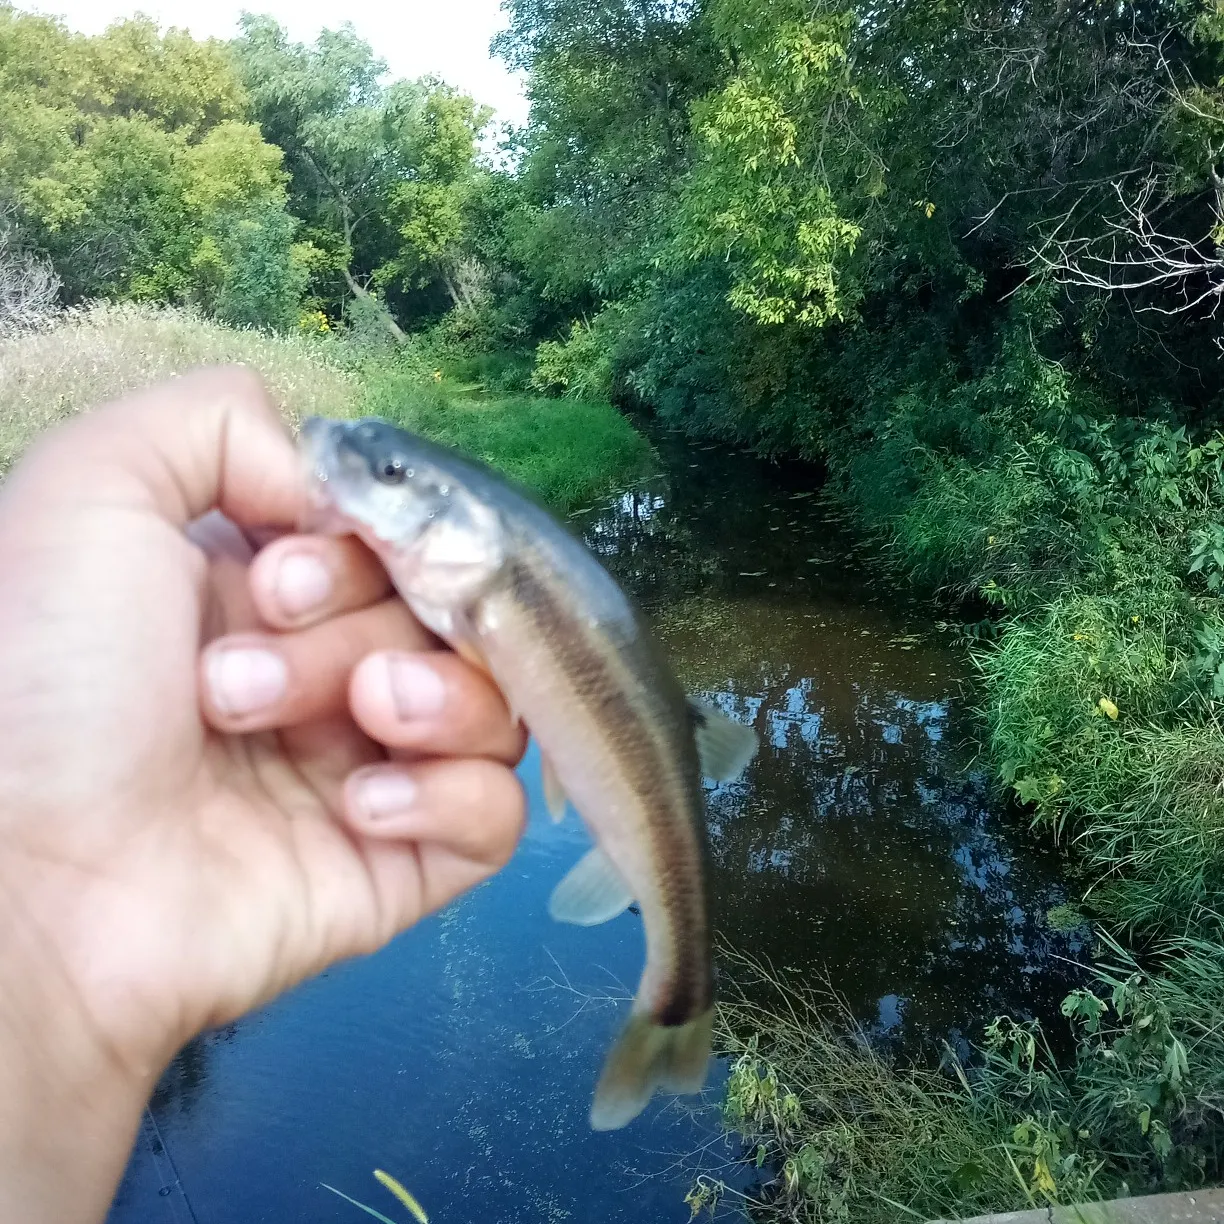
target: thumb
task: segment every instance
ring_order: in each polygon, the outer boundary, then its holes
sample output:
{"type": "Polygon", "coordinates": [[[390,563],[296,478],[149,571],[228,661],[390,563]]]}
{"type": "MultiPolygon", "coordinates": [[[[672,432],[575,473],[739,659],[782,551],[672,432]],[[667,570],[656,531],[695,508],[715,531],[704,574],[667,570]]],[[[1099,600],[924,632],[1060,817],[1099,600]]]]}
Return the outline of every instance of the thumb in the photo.
{"type": "Polygon", "coordinates": [[[243,527],[295,527],[301,517],[305,495],[300,463],[289,429],[274,406],[260,377],[243,366],[204,369],[144,390],[82,416],[54,430],[36,444],[6,482],[2,495],[5,501],[35,495],[45,509],[49,500],[65,507],[76,502],[151,510],[180,528],[216,508],[243,527]]]}

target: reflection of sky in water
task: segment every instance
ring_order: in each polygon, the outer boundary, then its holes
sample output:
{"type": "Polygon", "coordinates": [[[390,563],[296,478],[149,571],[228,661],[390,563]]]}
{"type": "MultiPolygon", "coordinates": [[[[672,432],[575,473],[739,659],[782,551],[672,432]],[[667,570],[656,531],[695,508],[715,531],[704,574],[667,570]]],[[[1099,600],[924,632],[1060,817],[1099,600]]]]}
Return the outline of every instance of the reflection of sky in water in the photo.
{"type": "Polygon", "coordinates": [[[973,1027],[999,1010],[1050,1016],[1074,976],[1055,959],[1077,952],[1076,940],[1048,929],[1044,912],[1065,899],[1048,866],[994,812],[984,776],[965,769],[966,752],[957,745],[951,696],[901,698],[889,684],[878,692],[857,684],[848,713],[822,704],[820,683],[807,678],[779,687],[775,696],[746,695],[731,688],[709,696],[761,729],[767,747],[744,781],[711,790],[711,834],[721,928],[736,944],[786,966],[822,968],[871,1033],[907,1040],[934,1038],[973,1027]]]}
{"type": "MultiPolygon", "coordinates": [[[[808,977],[825,974],[875,1039],[898,1044],[947,1037],[961,1052],[996,1012],[1051,1015],[1074,974],[1055,957],[1076,954],[1075,941],[1048,930],[1043,912],[1064,899],[1054,860],[1039,856],[993,807],[984,776],[969,767],[960,661],[918,633],[922,620],[873,601],[835,529],[785,471],[714,451],[691,468],[693,453],[664,437],[663,456],[677,477],[668,495],[638,490],[584,523],[587,538],[651,612],[686,684],[761,734],[762,751],[742,780],[708,789],[716,925],[733,944],[808,977]]],[[[555,826],[542,817],[534,753],[522,770],[533,798],[533,821],[520,852],[501,876],[371,958],[342,965],[228,1031],[193,1044],[164,1082],[110,1224],[344,1222],[370,1218],[318,1188],[324,1181],[397,1217],[370,1172],[380,1166],[401,1177],[438,1223],[597,1220],[611,1224],[682,1224],[693,1153],[724,1176],[735,1151],[714,1138],[717,1076],[704,1104],[660,1101],[626,1131],[596,1136],[585,1122],[592,1086],[642,966],[641,920],[629,913],[596,930],[557,927],[546,916],[547,895],[588,842],[577,819],[555,826]]]]}

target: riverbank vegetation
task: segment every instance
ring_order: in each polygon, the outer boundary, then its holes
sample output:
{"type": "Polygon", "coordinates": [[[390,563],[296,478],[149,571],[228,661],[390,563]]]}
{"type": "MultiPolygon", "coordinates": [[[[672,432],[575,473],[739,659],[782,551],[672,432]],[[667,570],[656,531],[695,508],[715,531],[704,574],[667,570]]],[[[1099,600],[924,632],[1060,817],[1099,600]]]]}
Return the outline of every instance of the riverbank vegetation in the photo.
{"type": "Polygon", "coordinates": [[[1224,286],[1224,16],[1214,0],[978,0],[511,0],[499,54],[527,74],[532,120],[494,159],[479,154],[488,112],[438,81],[394,82],[350,29],[298,47],[268,18],[248,17],[234,43],[200,43],[135,20],[90,40],[0,3],[0,327],[36,346],[46,312],[96,298],[181,309],[253,329],[224,352],[312,353],[328,372],[317,394],[355,399],[504,463],[560,505],[573,505],[643,463],[643,446],[606,403],[648,411],[688,435],[821,462],[827,491],[874,541],[896,581],[921,586],[960,619],[981,664],[984,741],[999,778],[1040,834],[1067,847],[1079,907],[1101,936],[1096,984],[1065,1001],[1075,1054],[1055,1061],[1038,1025],[1001,1018],[980,1033],[976,1058],[935,1071],[895,1069],[834,1027],[828,1007],[791,984],[768,1010],[728,1007],[723,1038],[736,1059],[727,1114],[775,1174],[760,1209],[801,1221],[899,1219],[1224,1182],[1224,729],[1224,374],[1219,306],[1224,286]]]}
{"type": "Polygon", "coordinates": [[[328,343],[300,334],[279,335],[228,326],[176,308],[103,303],[44,321],[41,326],[0,337],[0,479],[40,430],[124,393],[208,364],[241,363],[260,371],[276,403],[291,423],[313,414],[340,417],[378,415],[467,452],[505,472],[561,512],[568,512],[651,471],[653,456],[647,441],[610,405],[526,395],[488,395],[484,383],[442,378],[436,345],[391,356],[374,357],[340,337],[328,343]]]}

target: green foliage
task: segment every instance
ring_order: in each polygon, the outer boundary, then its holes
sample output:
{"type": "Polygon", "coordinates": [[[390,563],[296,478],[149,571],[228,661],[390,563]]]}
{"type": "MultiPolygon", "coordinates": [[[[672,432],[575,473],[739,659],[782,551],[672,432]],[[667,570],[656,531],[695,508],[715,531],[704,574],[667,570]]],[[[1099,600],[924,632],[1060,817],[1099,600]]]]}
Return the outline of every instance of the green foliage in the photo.
{"type": "Polygon", "coordinates": [[[372,288],[397,292],[405,305],[413,292],[435,290],[446,294],[446,305],[470,304],[470,272],[465,276],[469,211],[484,182],[475,164],[476,140],[491,114],[463,95],[435,80],[385,82],[386,66],[348,25],[322,33],[313,46],[292,43],[274,18],[247,14],[233,52],[264,134],[284,150],[291,181],[290,199],[293,212],[305,221],[310,240],[327,255],[315,265],[314,292],[335,318],[350,297],[367,298],[372,288]]]}
{"type": "MultiPolygon", "coordinates": [[[[1204,1184],[1220,1177],[1222,1154],[1211,1130],[1224,1079],[1224,934],[1217,919],[1207,938],[1173,938],[1150,952],[1161,973],[1144,972],[1117,944],[1108,944],[1090,989],[1073,991],[1061,1005],[1075,1036],[1075,1056],[1059,1064],[1038,1024],[998,1016],[987,1027],[975,1066],[965,1068],[948,1050],[940,1070],[895,1065],[874,1051],[832,992],[733,957],[733,993],[719,1007],[718,1045],[733,1058],[726,1099],[726,1120],[755,1153],[755,1164],[775,1171],[769,1193],[752,1208],[764,1218],[869,1224],[1091,1201],[1204,1184]]],[[[716,1204],[729,1189],[708,1179],[692,1195],[702,1207],[716,1204]]]]}
{"type": "Polygon", "coordinates": [[[762,324],[820,324],[845,315],[840,272],[863,231],[840,213],[821,152],[833,115],[858,101],[849,73],[847,42],[854,20],[851,12],[808,12],[805,5],[775,4],[764,10],[752,0],[722,0],[712,7],[712,21],[737,72],[721,90],[702,100],[693,110],[699,146],[686,187],[677,244],[688,258],[723,257],[732,268],[731,304],[762,324]]]}
{"type": "Polygon", "coordinates": [[[448,382],[422,381],[420,371],[408,363],[398,362],[367,369],[365,410],[468,453],[500,469],[559,511],[568,511],[627,484],[650,470],[650,447],[621,414],[605,403],[513,396],[481,397],[457,392],[448,382]]]}
{"type": "Polygon", "coordinates": [[[579,320],[572,324],[568,338],[564,342],[544,341],[537,347],[535,365],[531,377],[531,387],[545,393],[585,400],[602,400],[610,398],[613,385],[613,321],[604,314],[591,323],[579,320]]]}
{"type": "Polygon", "coordinates": [[[288,216],[281,150],[265,142],[258,128],[245,122],[247,98],[222,43],[197,43],[180,30],[162,34],[145,18],[119,23],[95,39],[71,34],[53,20],[21,14],[4,5],[0,10],[0,104],[7,115],[0,132],[0,205],[15,211],[18,224],[50,255],[70,300],[101,297],[195,304],[217,311],[223,318],[259,326],[283,326],[295,318],[303,287],[304,254],[294,245],[294,224],[288,216]]]}

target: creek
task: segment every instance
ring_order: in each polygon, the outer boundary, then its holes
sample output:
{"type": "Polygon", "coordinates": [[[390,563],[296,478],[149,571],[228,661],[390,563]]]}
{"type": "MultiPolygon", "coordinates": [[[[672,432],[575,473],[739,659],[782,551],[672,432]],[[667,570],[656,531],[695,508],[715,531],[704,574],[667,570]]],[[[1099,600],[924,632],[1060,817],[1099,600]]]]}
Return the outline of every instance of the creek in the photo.
{"type": "MultiPolygon", "coordinates": [[[[826,977],[874,1039],[907,1054],[946,1040],[963,1049],[995,1013],[1052,1018],[1088,954],[1076,934],[1053,931],[1045,914],[1067,898],[1057,855],[1040,852],[1000,802],[973,750],[969,662],[932,623],[930,611],[892,591],[822,503],[812,469],[773,463],[659,434],[660,475],[574,517],[576,526],[653,619],[687,687],[759,729],[763,750],[741,780],[708,791],[716,926],[726,942],[803,977],[826,977]]],[[[370,1217],[322,1187],[323,1182],[399,1221],[408,1217],[371,1176],[376,1167],[399,1177],[436,1224],[598,1220],[605,1224],[683,1224],[690,1216],[682,1195],[699,1167],[747,1184],[717,1126],[722,1066],[702,1100],[659,1100],[623,1132],[592,1134],[585,1118],[600,1062],[624,1016],[643,961],[640,919],[630,912],[595,930],[558,927],[546,917],[547,894],[589,843],[580,820],[548,821],[534,748],[520,770],[531,800],[531,823],[518,854],[500,876],[371,957],[337,967],[242,1022],[194,1041],[177,1059],[155,1094],[109,1224],[357,1223],[370,1217]]]]}

